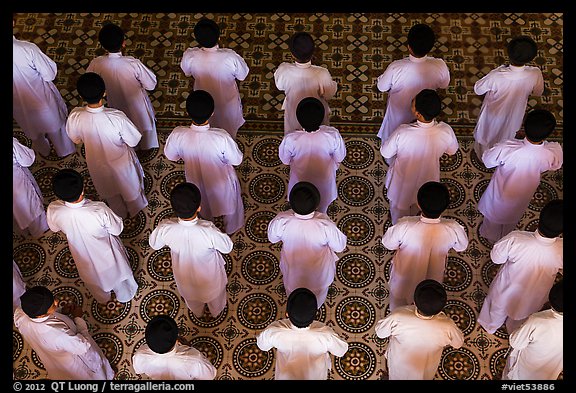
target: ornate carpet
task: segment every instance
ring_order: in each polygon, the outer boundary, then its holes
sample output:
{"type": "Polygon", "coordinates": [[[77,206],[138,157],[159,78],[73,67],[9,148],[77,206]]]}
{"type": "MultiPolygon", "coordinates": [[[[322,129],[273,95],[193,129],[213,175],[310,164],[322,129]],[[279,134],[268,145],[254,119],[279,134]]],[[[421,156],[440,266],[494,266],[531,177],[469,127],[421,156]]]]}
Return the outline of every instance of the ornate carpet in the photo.
{"type": "MultiPolygon", "coordinates": [[[[306,30],[315,36],[318,48],[314,63],[326,66],[338,82],[339,90],[332,102],[332,124],[341,130],[348,152],[337,173],[338,197],[327,213],[348,237],[347,249],[340,254],[336,277],[318,317],[349,342],[349,351],[341,358],[333,358],[330,380],[366,380],[387,379],[384,353],[388,341],[375,337],[374,323],[388,314],[388,279],[392,253],[383,247],[380,239],[390,224],[384,184],[387,166],[379,153],[376,134],[382,119],[386,96],[375,89],[376,79],[391,61],[406,56],[406,32],[413,23],[430,23],[439,38],[432,55],[444,58],[452,72],[450,86],[443,92],[443,120],[452,125],[461,142],[457,155],[441,158],[441,179],[450,189],[452,200],[445,216],[456,220],[466,227],[470,242],[464,253],[450,252],[444,282],[449,298],[446,311],[466,335],[462,349],[445,348],[435,380],[499,380],[508,348],[508,335],[503,328],[489,335],[475,322],[488,287],[498,268],[489,258],[491,244],[477,234],[482,215],[475,209],[492,173],[472,153],[472,131],[482,100],[472,92],[475,81],[506,60],[505,43],[512,35],[530,34],[540,46],[534,63],[542,69],[546,83],[544,96],[530,98],[528,107],[543,107],[553,112],[559,124],[552,139],[562,142],[563,118],[563,14],[303,14],[170,14],[125,14],[33,13],[15,15],[15,37],[34,42],[58,64],[57,84],[70,109],[81,104],[74,83],[93,57],[102,53],[96,37],[103,21],[112,20],[124,27],[128,39],[125,54],[136,56],[156,73],[159,86],[150,94],[158,117],[160,148],[138,154],[143,167],[149,206],[133,218],[125,220],[122,235],[140,291],[129,303],[97,304],[81,283],[63,233],[46,232],[40,239],[25,238],[13,231],[13,256],[29,286],[42,285],[51,288],[60,299],[80,303],[92,334],[116,370],[116,379],[141,379],[131,368],[131,354],[143,343],[145,323],[156,314],[170,314],[179,323],[180,333],[211,360],[218,370],[217,379],[244,380],[273,379],[274,351],[262,352],[256,345],[255,335],[273,321],[284,317],[286,299],[278,264],[280,245],[267,242],[267,224],[277,213],[287,208],[286,193],[289,168],[278,159],[278,149],[283,133],[281,105],[283,94],[274,87],[273,72],[281,61],[291,61],[286,39],[295,31],[306,30]],[[242,186],[246,220],[245,228],[233,235],[234,249],[226,258],[228,304],[221,316],[197,318],[189,312],[173,281],[169,249],[154,250],[148,246],[148,236],[160,220],[170,215],[169,190],[184,179],[183,162],[170,162],[163,154],[163,143],[175,125],[189,124],[183,103],[192,83],[178,67],[184,49],[195,44],[190,35],[195,21],[205,15],[217,20],[223,31],[220,45],[237,50],[247,61],[251,74],[239,84],[247,122],[239,131],[237,140],[245,158],[237,170],[242,186]]],[[[81,146],[76,153],[65,158],[37,156],[31,169],[43,192],[46,205],[55,199],[49,180],[58,169],[72,167],[87,178],[87,197],[99,200],[90,180],[81,146]]],[[[563,197],[563,170],[544,174],[518,229],[535,230],[539,212],[548,200],[563,197]]],[[[43,364],[13,326],[13,372],[16,379],[46,379],[43,364]]],[[[15,123],[12,134],[27,145],[32,145],[15,123]]]]}

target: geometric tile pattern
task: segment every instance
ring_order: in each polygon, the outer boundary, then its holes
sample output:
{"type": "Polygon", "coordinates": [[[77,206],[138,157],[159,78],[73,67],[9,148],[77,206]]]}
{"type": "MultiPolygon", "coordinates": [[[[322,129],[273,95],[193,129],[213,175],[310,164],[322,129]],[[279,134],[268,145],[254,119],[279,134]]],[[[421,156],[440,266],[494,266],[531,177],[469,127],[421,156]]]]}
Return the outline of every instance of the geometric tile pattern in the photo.
{"type": "MultiPolygon", "coordinates": [[[[450,252],[444,282],[449,294],[446,312],[466,335],[462,349],[445,349],[435,380],[499,380],[508,347],[508,335],[502,328],[491,336],[475,322],[484,298],[498,267],[488,258],[491,247],[477,232],[482,216],[475,208],[493,173],[472,154],[472,130],[482,100],[471,91],[475,81],[504,60],[504,43],[511,35],[529,34],[540,44],[536,64],[544,71],[546,88],[543,97],[531,99],[528,106],[542,106],[554,112],[559,124],[554,139],[562,142],[563,107],[562,92],[562,14],[255,14],[182,14],[178,13],[126,14],[29,13],[15,15],[15,37],[35,42],[59,64],[57,84],[70,109],[80,104],[74,83],[92,58],[101,53],[96,36],[102,22],[109,19],[121,24],[129,37],[126,53],[142,59],[158,76],[158,88],[150,94],[157,112],[160,148],[137,153],[145,173],[145,189],[150,204],[135,217],[125,220],[121,238],[128,251],[139,290],[131,302],[98,304],[83,286],[63,234],[48,231],[39,239],[26,238],[13,232],[13,256],[28,285],[49,286],[61,300],[81,303],[89,329],[116,371],[116,379],[139,380],[130,363],[133,352],[143,344],[145,323],[156,314],[169,314],[178,322],[180,333],[217,366],[217,379],[273,379],[274,351],[263,352],[255,345],[256,334],[285,313],[286,297],[278,264],[281,244],[269,244],[266,231],[269,220],[287,208],[286,194],[289,169],[277,157],[283,134],[281,106],[283,95],[275,88],[272,75],[277,64],[290,58],[286,40],[295,31],[306,30],[314,34],[319,50],[313,63],[327,66],[340,86],[331,106],[334,112],[331,123],[341,130],[348,152],[337,173],[338,198],[328,209],[329,216],[348,237],[347,247],[339,256],[335,280],[317,318],[335,329],[350,345],[343,358],[334,358],[329,380],[365,380],[388,379],[383,355],[388,341],[376,337],[374,323],[388,314],[388,280],[392,253],[381,245],[382,234],[391,226],[384,182],[388,167],[379,152],[377,134],[386,97],[375,89],[375,80],[389,62],[405,55],[405,35],[410,25],[421,22],[431,24],[439,38],[433,53],[447,61],[452,79],[444,94],[443,119],[454,127],[461,147],[455,155],[441,158],[441,179],[449,188],[452,202],[444,215],[461,223],[467,230],[470,245],[462,253],[450,252]],[[226,258],[228,303],[220,316],[196,318],[187,308],[175,287],[168,248],[152,250],[147,239],[160,220],[172,214],[168,191],[184,178],[183,162],[172,162],[163,155],[164,140],[175,126],[189,124],[182,104],[191,85],[178,66],[183,51],[190,46],[193,23],[204,15],[216,19],[223,30],[221,46],[235,49],[246,59],[251,71],[240,87],[247,122],[239,131],[237,141],[244,157],[237,170],[242,189],[246,221],[244,228],[233,235],[234,249],[226,258]]],[[[77,153],[63,158],[37,156],[31,170],[42,190],[46,205],[55,199],[49,180],[58,169],[73,168],[85,175],[87,198],[99,200],[88,174],[83,148],[77,147],[77,153]]],[[[548,200],[563,197],[563,169],[543,175],[542,181],[517,228],[535,230],[539,212],[548,200]]],[[[46,379],[43,364],[13,326],[13,371],[16,379],[46,379]]],[[[29,147],[30,142],[15,123],[12,134],[29,147]]],[[[214,223],[222,229],[221,219],[214,223]]]]}

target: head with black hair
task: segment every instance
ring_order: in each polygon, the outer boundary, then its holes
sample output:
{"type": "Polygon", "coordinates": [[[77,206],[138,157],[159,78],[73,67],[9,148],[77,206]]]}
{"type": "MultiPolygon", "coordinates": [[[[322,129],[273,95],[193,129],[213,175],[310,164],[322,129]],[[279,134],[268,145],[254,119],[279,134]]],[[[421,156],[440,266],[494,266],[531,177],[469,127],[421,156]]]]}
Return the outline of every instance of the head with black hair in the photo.
{"type": "Polygon", "coordinates": [[[167,315],[155,315],[148,323],[145,330],[145,337],[148,347],[155,352],[161,354],[169,352],[175,345],[178,338],[178,326],[173,318],[167,315]]]}
{"type": "Polygon", "coordinates": [[[170,194],[170,200],[172,208],[176,216],[183,219],[189,219],[194,217],[200,209],[201,199],[201,194],[199,189],[195,184],[188,182],[184,182],[176,185],[172,190],[170,194]]]}
{"type": "Polygon", "coordinates": [[[306,131],[310,132],[318,130],[324,118],[325,113],[325,109],[321,101],[314,97],[306,97],[299,102],[297,106],[296,113],[297,119],[300,124],[306,131]]]}
{"type": "Polygon", "coordinates": [[[77,90],[82,99],[89,104],[95,104],[99,103],[104,96],[106,90],[104,81],[100,75],[96,73],[92,72],[86,72],[80,76],[77,81],[77,90]]]}
{"type": "Polygon", "coordinates": [[[526,36],[519,36],[511,39],[507,45],[507,49],[509,58],[512,65],[518,66],[522,66],[531,61],[536,57],[537,53],[537,45],[535,41],[530,37],[526,36]]]}
{"type": "Polygon", "coordinates": [[[58,171],[52,178],[52,189],[56,197],[66,202],[74,202],[78,201],[83,192],[84,187],[82,175],[75,170],[70,168],[65,168],[58,171]]]}
{"type": "Polygon", "coordinates": [[[28,317],[32,318],[36,318],[44,316],[55,310],[58,304],[52,292],[47,288],[43,286],[35,286],[30,288],[20,296],[21,308],[28,317]]]}
{"type": "Polygon", "coordinates": [[[113,23],[105,23],[99,32],[98,37],[100,43],[104,49],[111,53],[115,53],[120,52],[125,39],[125,34],[121,27],[113,23]]]}
{"type": "Polygon", "coordinates": [[[532,142],[539,143],[545,140],[554,130],[556,126],[556,120],[554,116],[550,111],[543,109],[535,109],[527,113],[524,122],[524,130],[527,139],[532,142]]]}
{"type": "Polygon", "coordinates": [[[194,36],[199,45],[204,48],[210,48],[214,47],[217,43],[220,35],[220,29],[217,23],[211,19],[205,18],[201,18],[196,24],[194,28],[194,36]]]}
{"type": "Polygon", "coordinates": [[[287,302],[286,310],[289,319],[293,325],[299,328],[304,328],[309,326],[314,320],[316,316],[318,307],[317,303],[317,299],[313,292],[306,288],[297,288],[289,294],[287,302]]]}
{"type": "Polygon", "coordinates": [[[424,316],[432,316],[437,314],[443,310],[447,301],[447,293],[441,283],[432,279],[427,279],[420,282],[416,287],[414,294],[414,302],[419,313],[424,316]]]}
{"type": "Polygon", "coordinates": [[[291,52],[294,57],[298,63],[305,63],[311,61],[315,48],[315,44],[313,38],[310,34],[306,32],[300,31],[293,34],[289,40],[288,44],[291,52]]]}
{"type": "Polygon", "coordinates": [[[430,181],[423,184],[419,189],[417,193],[417,201],[424,217],[429,218],[438,218],[447,208],[450,202],[450,194],[446,185],[440,182],[430,181]]]}
{"type": "Polygon", "coordinates": [[[549,238],[554,238],[560,236],[563,232],[563,200],[559,199],[555,199],[548,202],[542,209],[539,216],[538,231],[542,236],[549,238]]]}
{"type": "Polygon", "coordinates": [[[199,125],[205,124],[210,118],[214,112],[215,105],[214,100],[210,93],[204,90],[193,90],[188,96],[186,100],[186,109],[194,124],[199,125]]]}
{"type": "Polygon", "coordinates": [[[548,300],[551,306],[554,310],[558,312],[563,313],[563,278],[553,285],[549,292],[548,300]]]}
{"type": "Polygon", "coordinates": [[[430,122],[435,118],[441,113],[441,100],[438,94],[435,90],[429,89],[423,89],[415,96],[412,103],[412,107],[413,111],[416,116],[420,114],[426,122],[430,122]]]}
{"type": "Polygon", "coordinates": [[[413,56],[418,57],[423,57],[429,53],[432,49],[434,45],[435,41],[435,34],[431,27],[425,24],[415,24],[409,30],[407,39],[407,43],[412,52],[413,56]]]}
{"type": "Polygon", "coordinates": [[[289,201],[291,208],[296,214],[303,215],[309,214],[315,211],[320,202],[320,195],[319,191],[315,185],[309,182],[302,181],[295,184],[292,188],[289,194],[289,201]]]}

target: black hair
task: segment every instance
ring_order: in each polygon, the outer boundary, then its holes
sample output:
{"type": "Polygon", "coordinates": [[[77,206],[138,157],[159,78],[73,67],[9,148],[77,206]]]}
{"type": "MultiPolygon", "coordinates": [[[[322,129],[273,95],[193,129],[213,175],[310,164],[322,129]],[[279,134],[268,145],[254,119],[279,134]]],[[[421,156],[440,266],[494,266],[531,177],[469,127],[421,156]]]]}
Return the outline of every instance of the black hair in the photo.
{"type": "Polygon", "coordinates": [[[425,24],[414,24],[410,29],[408,33],[407,42],[413,52],[414,56],[418,57],[422,57],[429,53],[433,47],[435,42],[435,36],[434,32],[431,27],[425,24]]]}
{"type": "Polygon", "coordinates": [[[113,23],[108,23],[103,25],[98,35],[98,38],[100,43],[104,49],[111,53],[115,53],[120,51],[122,47],[124,40],[125,34],[121,27],[113,23]]]}
{"type": "Polygon", "coordinates": [[[554,116],[550,111],[543,109],[535,109],[527,113],[524,122],[524,130],[527,139],[533,142],[540,142],[546,139],[554,130],[556,126],[556,120],[554,116]]]}
{"type": "Polygon", "coordinates": [[[206,122],[212,115],[214,111],[215,105],[214,100],[210,93],[204,90],[193,90],[188,96],[186,100],[186,108],[189,115],[195,124],[202,124],[206,122]]]}
{"type": "Polygon", "coordinates": [[[435,90],[429,89],[423,89],[414,97],[415,103],[415,107],[416,111],[422,115],[426,121],[430,121],[437,117],[441,112],[441,100],[438,94],[435,90]]]}

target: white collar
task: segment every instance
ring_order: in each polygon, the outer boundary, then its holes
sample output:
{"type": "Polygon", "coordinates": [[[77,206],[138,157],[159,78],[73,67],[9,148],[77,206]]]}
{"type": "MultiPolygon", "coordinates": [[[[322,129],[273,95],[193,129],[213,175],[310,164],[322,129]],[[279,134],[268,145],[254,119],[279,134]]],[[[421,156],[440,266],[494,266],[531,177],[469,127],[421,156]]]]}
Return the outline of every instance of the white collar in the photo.
{"type": "Polygon", "coordinates": [[[544,243],[551,244],[555,242],[557,238],[558,237],[552,238],[546,237],[541,234],[540,233],[537,228],[534,233],[535,233],[535,235],[536,239],[544,243]]]}
{"type": "Polygon", "coordinates": [[[416,57],[411,54],[409,54],[409,60],[413,62],[418,63],[426,61],[427,56],[417,57],[416,57]]]}
{"type": "Polygon", "coordinates": [[[89,107],[87,104],[85,107],[86,111],[92,113],[96,113],[103,112],[104,110],[104,105],[102,105],[98,107],[89,107]]]}
{"type": "Polygon", "coordinates": [[[86,200],[86,198],[84,198],[80,201],[75,203],[71,202],[68,202],[64,201],[65,206],[72,208],[77,208],[81,207],[85,204],[86,200]]]}
{"type": "Polygon", "coordinates": [[[311,212],[311,213],[305,215],[297,214],[299,213],[294,213],[294,216],[297,218],[305,220],[310,219],[314,217],[315,212],[311,212]]]}
{"type": "Polygon", "coordinates": [[[311,67],[312,64],[311,61],[307,61],[309,62],[303,63],[296,62],[294,63],[297,67],[302,68],[307,68],[311,67]]]}
{"type": "Polygon", "coordinates": [[[425,217],[421,215],[420,217],[420,221],[426,223],[439,223],[441,221],[440,218],[441,217],[435,218],[431,218],[425,217]]]}
{"type": "Polygon", "coordinates": [[[209,124],[201,125],[191,124],[190,128],[192,129],[199,130],[206,130],[206,131],[210,129],[210,124],[208,123],[209,124]]]}
{"type": "Polygon", "coordinates": [[[191,220],[186,220],[179,218],[178,219],[178,223],[183,225],[186,226],[190,226],[194,225],[198,223],[198,217],[195,218],[191,220]]]}
{"type": "Polygon", "coordinates": [[[108,53],[108,56],[113,57],[122,57],[122,52],[115,52],[111,53],[108,53]]]}
{"type": "Polygon", "coordinates": [[[427,123],[417,120],[416,121],[417,125],[422,128],[429,128],[434,126],[438,123],[437,122],[434,118],[433,120],[427,123]]]}

